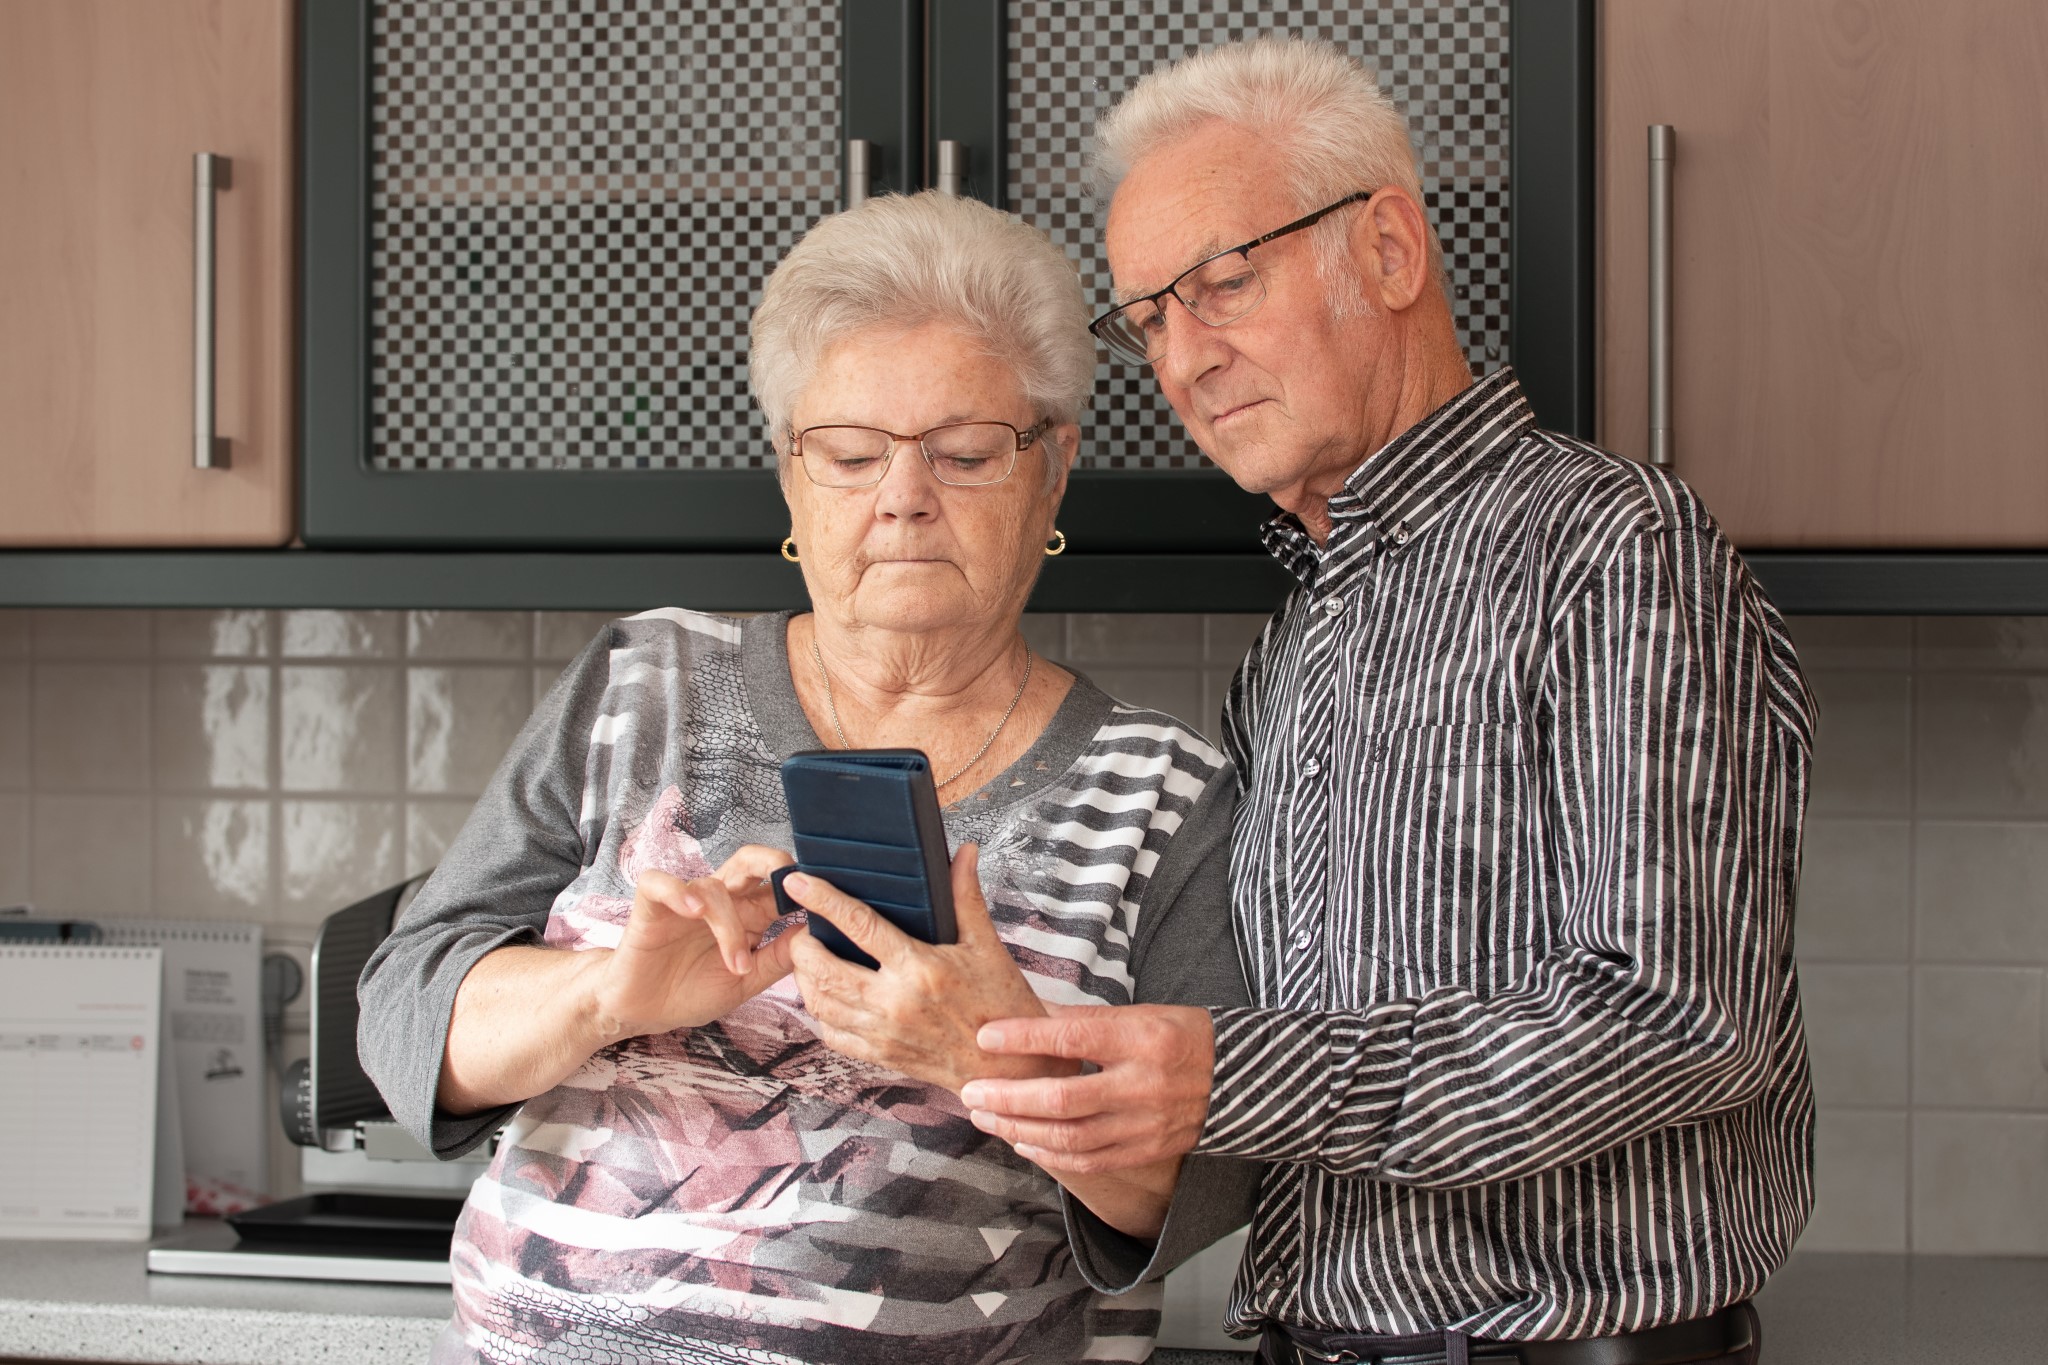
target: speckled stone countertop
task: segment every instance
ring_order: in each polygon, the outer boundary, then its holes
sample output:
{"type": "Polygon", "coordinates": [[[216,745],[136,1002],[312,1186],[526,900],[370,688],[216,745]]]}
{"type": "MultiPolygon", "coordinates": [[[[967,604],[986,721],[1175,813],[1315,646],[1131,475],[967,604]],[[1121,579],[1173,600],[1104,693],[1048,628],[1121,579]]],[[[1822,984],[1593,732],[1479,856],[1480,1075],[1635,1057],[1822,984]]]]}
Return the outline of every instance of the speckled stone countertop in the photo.
{"type": "MultiPolygon", "coordinates": [[[[0,1359],[154,1362],[201,1365],[386,1365],[419,1365],[452,1309],[446,1288],[204,1276],[151,1274],[145,1270],[143,1245],[134,1243],[0,1241],[0,1359]]],[[[232,1245],[234,1235],[224,1227],[195,1221],[187,1224],[186,1238],[216,1237],[220,1246],[232,1245]]]]}
{"type": "MultiPolygon", "coordinates": [[[[138,1244],[0,1242],[0,1359],[174,1362],[207,1365],[411,1365],[423,1361],[451,1306],[446,1289],[147,1274],[138,1244]]],[[[1760,1296],[1768,1365],[2039,1365],[2048,1359],[2048,1260],[1800,1254],[1793,1259],[1760,1296]]],[[[1160,1349],[1150,1365],[1245,1365],[1248,1353],[1160,1349]]]]}

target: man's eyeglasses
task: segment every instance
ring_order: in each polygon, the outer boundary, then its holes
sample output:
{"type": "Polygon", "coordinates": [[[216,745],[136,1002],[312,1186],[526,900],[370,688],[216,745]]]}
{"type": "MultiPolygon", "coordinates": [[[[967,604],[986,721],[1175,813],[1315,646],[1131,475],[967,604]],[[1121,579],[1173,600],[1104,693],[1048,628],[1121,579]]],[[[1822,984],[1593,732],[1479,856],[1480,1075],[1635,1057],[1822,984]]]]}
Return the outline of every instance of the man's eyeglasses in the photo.
{"type": "Polygon", "coordinates": [[[1163,353],[1165,333],[1164,299],[1176,297],[1194,318],[1212,327],[1240,320],[1256,309],[1266,296],[1265,286],[1249,256],[1253,249],[1314,225],[1343,206],[1370,199],[1376,191],[1358,191],[1306,216],[1238,246],[1209,257],[1178,276],[1167,287],[1114,308],[1091,323],[1089,329],[1123,359],[1138,363],[1155,360],[1163,353]]]}
{"type": "Polygon", "coordinates": [[[815,484],[838,488],[861,488],[879,483],[885,475],[898,442],[916,444],[938,481],[953,486],[983,486],[1002,482],[1013,470],[1018,453],[1030,447],[1054,424],[1049,417],[1022,431],[1000,420],[950,423],[915,434],[901,434],[864,426],[822,424],[793,433],[790,449],[815,484]]]}

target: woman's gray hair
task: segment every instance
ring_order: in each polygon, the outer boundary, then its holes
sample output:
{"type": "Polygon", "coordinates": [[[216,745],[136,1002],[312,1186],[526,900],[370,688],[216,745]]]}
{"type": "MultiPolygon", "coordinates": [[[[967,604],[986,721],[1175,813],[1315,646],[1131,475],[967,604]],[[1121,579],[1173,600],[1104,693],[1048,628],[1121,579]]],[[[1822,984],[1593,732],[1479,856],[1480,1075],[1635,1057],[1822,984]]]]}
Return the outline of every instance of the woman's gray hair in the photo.
{"type": "MultiPolygon", "coordinates": [[[[880,328],[908,331],[933,322],[955,327],[1011,366],[1036,414],[1058,425],[1077,422],[1091,392],[1098,357],[1076,268],[1043,233],[976,200],[929,191],[910,196],[888,195],[826,218],[812,227],[772,272],[752,316],[749,362],[750,387],[785,467],[792,412],[827,349],[850,336],[880,328]]],[[[1048,461],[1048,488],[1066,462],[1048,461]]]]}
{"type": "MultiPolygon", "coordinates": [[[[1399,186],[1424,205],[1417,161],[1406,118],[1376,81],[1374,72],[1334,45],[1317,41],[1265,37],[1219,47],[1155,69],[1139,81],[1098,124],[1095,133],[1095,177],[1098,196],[1106,205],[1137,160],[1218,120],[1272,142],[1282,159],[1282,180],[1293,202],[1275,205],[1276,223],[1330,204],[1357,190],[1399,186]]],[[[1311,229],[1326,281],[1335,282],[1345,230],[1340,214],[1311,229]]],[[[1442,255],[1433,226],[1430,231],[1430,267],[1442,287],[1442,255]]]]}

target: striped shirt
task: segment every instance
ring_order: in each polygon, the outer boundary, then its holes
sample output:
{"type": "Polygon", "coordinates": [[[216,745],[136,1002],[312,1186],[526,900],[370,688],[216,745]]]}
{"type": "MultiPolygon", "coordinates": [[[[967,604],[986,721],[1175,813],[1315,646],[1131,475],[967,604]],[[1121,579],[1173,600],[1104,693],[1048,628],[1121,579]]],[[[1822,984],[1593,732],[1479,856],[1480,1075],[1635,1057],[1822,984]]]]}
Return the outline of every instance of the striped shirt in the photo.
{"type": "Polygon", "coordinates": [[[1225,741],[1245,788],[1231,864],[1234,910],[1254,1006],[1214,1011],[1217,1057],[1211,1108],[1198,1151],[1272,1160],[1226,1320],[1388,1335],[1458,1327],[1481,1339],[1554,1339],[1606,1335],[1689,1319],[1753,1294],[1789,1251],[1811,1205],[1812,1099],[1793,962],[1791,926],[1815,711],[1781,618],[1693,493],[1668,475],[1538,429],[1515,378],[1505,369],[1476,384],[1369,459],[1330,502],[1333,530],[1322,548],[1287,514],[1267,524],[1266,545],[1300,582],[1251,649],[1226,702],[1225,741]]]}
{"type": "MultiPolygon", "coordinates": [[[[611,624],[570,667],[519,739],[460,835],[364,973],[362,1053],[397,1117],[437,1151],[452,1155],[506,1122],[505,1137],[462,1212],[451,1260],[456,1312],[435,1361],[576,1360],[803,1363],[1142,1361],[1149,1354],[1163,1296],[1156,1282],[1117,1297],[1088,1283],[1090,1225],[1074,1223],[1052,1178],[972,1126],[952,1092],[828,1050],[789,978],[708,1025],[606,1046],[559,1086],[508,1112],[454,1118],[433,1106],[449,1010],[468,966],[502,943],[535,940],[578,952],[618,943],[641,871],[704,876],[744,843],[790,846],[779,760],[821,745],[794,697],[786,648],[787,615],[741,620],[666,609],[611,624]]],[[[950,842],[977,841],[992,920],[1038,995],[1064,1004],[1245,1003],[1226,908],[1226,851],[1236,779],[1218,749],[1165,714],[1120,705],[1081,678],[1020,760],[944,816],[950,842]]],[[[1190,1165],[1169,1214],[1153,1274],[1244,1219],[1252,1180],[1209,1179],[1190,1165]]]]}

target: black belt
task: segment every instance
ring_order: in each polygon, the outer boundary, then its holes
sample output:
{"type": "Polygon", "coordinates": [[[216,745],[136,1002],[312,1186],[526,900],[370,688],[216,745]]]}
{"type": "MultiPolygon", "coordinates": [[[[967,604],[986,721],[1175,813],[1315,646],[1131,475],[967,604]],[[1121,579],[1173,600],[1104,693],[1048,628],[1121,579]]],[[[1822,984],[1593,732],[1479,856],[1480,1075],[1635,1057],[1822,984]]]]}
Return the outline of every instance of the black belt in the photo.
{"type": "Polygon", "coordinates": [[[1398,1337],[1354,1335],[1268,1325],[1261,1340],[1260,1361],[1281,1365],[1461,1365],[1466,1361],[1482,1365],[1689,1365],[1693,1362],[1735,1359],[1754,1365],[1761,1353],[1761,1324],[1753,1307],[1746,1301],[1698,1319],[1615,1336],[1567,1341],[1495,1342],[1467,1338],[1461,1333],[1432,1333],[1398,1337]]]}

